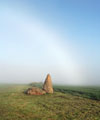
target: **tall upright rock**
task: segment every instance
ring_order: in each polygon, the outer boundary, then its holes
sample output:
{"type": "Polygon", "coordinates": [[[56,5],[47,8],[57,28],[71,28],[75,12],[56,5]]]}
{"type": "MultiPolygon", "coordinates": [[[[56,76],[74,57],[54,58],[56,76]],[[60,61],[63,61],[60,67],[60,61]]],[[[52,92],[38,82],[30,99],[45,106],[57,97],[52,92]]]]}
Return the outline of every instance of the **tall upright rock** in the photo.
{"type": "Polygon", "coordinates": [[[53,93],[53,91],[52,82],[51,77],[49,73],[46,78],[43,86],[43,90],[47,92],[45,93],[53,93]]]}

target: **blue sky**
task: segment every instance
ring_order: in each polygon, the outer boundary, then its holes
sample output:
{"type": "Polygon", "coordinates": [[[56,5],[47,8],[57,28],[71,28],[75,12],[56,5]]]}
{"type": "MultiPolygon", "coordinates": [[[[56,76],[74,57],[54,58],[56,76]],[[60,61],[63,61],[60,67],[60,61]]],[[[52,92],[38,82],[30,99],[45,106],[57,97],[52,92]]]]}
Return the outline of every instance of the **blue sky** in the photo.
{"type": "Polygon", "coordinates": [[[5,0],[0,2],[0,60],[0,82],[12,82],[16,83],[21,82],[43,81],[47,73],[51,73],[53,80],[53,82],[58,83],[74,84],[76,85],[80,84],[84,85],[89,84],[100,84],[100,77],[99,73],[100,69],[100,33],[99,35],[100,29],[100,0],[83,0],[85,1],[79,0],[16,0],[18,1],[12,0],[5,0]]]}

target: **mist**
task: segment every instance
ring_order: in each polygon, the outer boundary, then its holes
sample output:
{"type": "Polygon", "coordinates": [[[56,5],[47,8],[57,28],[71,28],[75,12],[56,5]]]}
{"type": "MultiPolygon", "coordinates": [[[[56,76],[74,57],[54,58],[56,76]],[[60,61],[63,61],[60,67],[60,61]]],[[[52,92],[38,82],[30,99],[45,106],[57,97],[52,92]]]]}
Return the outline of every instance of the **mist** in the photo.
{"type": "Polygon", "coordinates": [[[99,53],[100,51],[100,47],[98,43],[98,41],[94,44],[91,40],[89,44],[87,41],[82,42],[78,41],[77,40],[77,36],[74,40],[70,37],[69,32],[64,34],[63,35],[61,30],[56,28],[56,26],[49,24],[41,19],[41,16],[37,15],[37,13],[28,13],[27,9],[25,8],[21,8],[19,12],[15,6],[15,8],[10,5],[4,5],[1,9],[0,24],[1,28],[0,29],[0,77],[0,83],[25,83],[38,82],[42,82],[44,81],[47,74],[50,73],[54,84],[78,85],[100,85],[100,73],[99,75],[100,67],[100,57],[99,53]],[[27,12],[26,14],[22,11],[26,10],[27,12]]]}

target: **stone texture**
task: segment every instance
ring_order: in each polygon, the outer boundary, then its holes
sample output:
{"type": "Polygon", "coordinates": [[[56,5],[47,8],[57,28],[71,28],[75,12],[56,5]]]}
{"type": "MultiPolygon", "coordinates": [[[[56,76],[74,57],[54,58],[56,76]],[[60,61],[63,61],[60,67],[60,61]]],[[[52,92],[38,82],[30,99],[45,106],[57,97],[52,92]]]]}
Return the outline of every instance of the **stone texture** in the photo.
{"type": "Polygon", "coordinates": [[[49,73],[46,78],[43,86],[43,90],[47,93],[53,93],[53,91],[52,82],[51,77],[49,73]]]}
{"type": "Polygon", "coordinates": [[[33,95],[42,95],[46,93],[45,91],[39,88],[33,87],[32,88],[28,88],[28,91],[27,89],[26,94],[33,95]]]}
{"type": "Polygon", "coordinates": [[[51,78],[50,74],[48,74],[43,85],[43,89],[38,88],[36,87],[28,88],[27,92],[26,90],[25,92],[26,94],[31,95],[42,95],[48,93],[53,93],[52,81],[51,78]]]}

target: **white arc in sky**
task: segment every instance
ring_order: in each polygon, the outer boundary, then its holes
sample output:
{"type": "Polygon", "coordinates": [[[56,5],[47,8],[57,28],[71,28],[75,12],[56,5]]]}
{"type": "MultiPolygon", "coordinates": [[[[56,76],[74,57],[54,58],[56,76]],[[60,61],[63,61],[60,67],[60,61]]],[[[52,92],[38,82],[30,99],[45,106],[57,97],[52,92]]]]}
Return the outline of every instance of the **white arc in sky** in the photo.
{"type": "MultiPolygon", "coordinates": [[[[5,23],[8,27],[9,29],[10,35],[8,35],[8,39],[6,40],[10,41],[7,43],[14,45],[14,51],[16,48],[17,52],[15,54],[15,59],[17,59],[16,55],[17,53],[17,56],[21,54],[19,53],[22,52],[23,53],[22,57],[24,61],[28,56],[28,58],[33,60],[30,64],[35,64],[35,65],[39,64],[40,65],[39,67],[44,69],[45,68],[47,68],[47,71],[45,70],[44,72],[50,72],[54,77],[56,82],[62,83],[63,82],[69,84],[81,84],[82,82],[82,76],[80,71],[79,70],[79,66],[75,62],[70,56],[73,56],[74,53],[69,49],[69,46],[65,45],[66,49],[66,52],[63,45],[61,41],[62,39],[57,33],[53,33],[53,30],[50,29],[44,24],[37,19],[32,19],[28,17],[26,20],[27,16],[18,16],[18,14],[16,13],[14,13],[10,10],[6,11],[4,12],[6,13],[2,16],[5,18],[5,23]],[[20,44],[20,49],[18,48],[18,44],[20,44]],[[11,28],[9,28],[9,23],[11,26],[11,28]],[[23,44],[22,47],[21,49],[21,44],[23,44]],[[26,52],[26,56],[25,54],[24,52],[26,52]],[[32,53],[33,51],[33,55],[32,57],[32,53]],[[15,38],[15,39],[12,38],[16,37],[15,38]],[[33,59],[36,58],[38,59],[33,59]],[[26,45],[26,49],[25,47],[26,45]],[[28,49],[27,47],[28,45],[28,49]],[[30,45],[30,49],[29,47],[30,45]],[[18,49],[20,50],[17,50],[18,49]],[[55,68],[56,67],[58,68],[55,68]]],[[[41,70],[38,70],[39,73],[41,73],[41,70]]],[[[5,34],[8,32],[6,31],[4,34],[5,34]]],[[[34,77],[37,78],[38,78],[38,76],[34,77]]],[[[4,37],[2,34],[2,38],[4,37]]],[[[27,63],[29,64],[30,61],[27,63]]],[[[8,50],[10,49],[9,47],[8,50]]],[[[24,79],[24,74],[23,77],[24,79]]],[[[9,54],[11,54],[10,52],[9,54]]],[[[10,69],[9,67],[8,69],[10,69]]],[[[36,69],[35,67],[34,69],[36,69]]],[[[27,76],[26,74],[25,76],[27,76]]]]}

